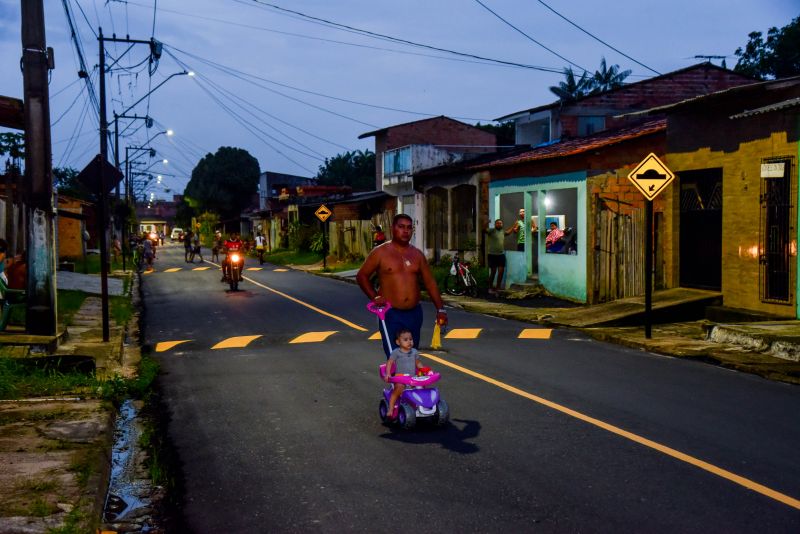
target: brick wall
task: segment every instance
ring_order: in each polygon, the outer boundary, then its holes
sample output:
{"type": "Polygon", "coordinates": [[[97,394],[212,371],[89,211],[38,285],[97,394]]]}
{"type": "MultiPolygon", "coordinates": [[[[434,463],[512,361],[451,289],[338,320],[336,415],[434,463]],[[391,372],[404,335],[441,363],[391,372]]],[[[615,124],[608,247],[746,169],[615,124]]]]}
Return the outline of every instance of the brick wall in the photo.
{"type": "MultiPolygon", "coordinates": [[[[759,249],[762,242],[760,194],[761,188],[760,166],[763,158],[786,156],[794,158],[792,177],[792,198],[796,205],[797,193],[798,117],[790,114],[774,113],[757,116],[749,119],[729,120],[727,112],[721,112],[718,117],[700,116],[691,121],[689,116],[671,117],[668,127],[668,152],[665,163],[675,172],[722,167],[723,193],[722,224],[722,289],[724,306],[747,309],[785,316],[796,316],[796,294],[791,305],[764,303],[760,300],[759,249]]],[[[791,242],[797,244],[796,214],[791,222],[791,242]]],[[[677,253],[673,260],[676,271],[680,261],[697,261],[693,258],[681,259],[677,253]]],[[[796,276],[796,249],[791,269],[796,276]]],[[[679,214],[680,208],[676,197],[673,208],[679,214]]],[[[795,285],[792,281],[789,291],[795,295],[795,285]]],[[[680,224],[676,217],[675,225],[680,224]]]]}
{"type": "Polygon", "coordinates": [[[496,143],[496,136],[491,133],[481,130],[467,124],[445,117],[438,117],[387,128],[375,135],[376,171],[376,190],[382,190],[381,172],[382,168],[382,155],[385,151],[413,144],[456,145],[467,145],[476,147],[452,148],[453,152],[494,152],[495,148],[478,148],[484,146],[494,147],[496,143]]]}

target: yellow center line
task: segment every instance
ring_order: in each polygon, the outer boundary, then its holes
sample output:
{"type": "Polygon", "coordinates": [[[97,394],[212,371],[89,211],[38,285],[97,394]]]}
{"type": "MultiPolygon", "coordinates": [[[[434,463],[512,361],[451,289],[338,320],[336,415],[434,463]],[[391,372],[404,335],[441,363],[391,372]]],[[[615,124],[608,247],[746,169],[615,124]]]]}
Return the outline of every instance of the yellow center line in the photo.
{"type": "MultiPolygon", "coordinates": [[[[282,292],[267,286],[245,276],[243,276],[244,279],[253,284],[276,294],[310,309],[340,322],[356,330],[364,332],[368,331],[367,329],[349,321],[341,317],[337,316],[282,292]]],[[[218,264],[205,260],[208,263],[220,267],[218,264]]]]}
{"type": "Polygon", "coordinates": [[[800,510],[800,500],[779,492],[756,482],[682,452],[605,422],[551,401],[453,363],[428,353],[422,353],[421,355],[441,364],[510,392],[600,428],[689,464],[794,508],[800,510]]]}

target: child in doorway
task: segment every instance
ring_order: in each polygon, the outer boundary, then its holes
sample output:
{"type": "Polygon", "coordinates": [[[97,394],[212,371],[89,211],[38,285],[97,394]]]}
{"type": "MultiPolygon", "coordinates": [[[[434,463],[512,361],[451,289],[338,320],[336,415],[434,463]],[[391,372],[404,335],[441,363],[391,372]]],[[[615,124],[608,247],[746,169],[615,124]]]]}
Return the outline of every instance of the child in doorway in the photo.
{"type": "MultiPolygon", "coordinates": [[[[403,374],[414,375],[416,371],[422,367],[419,357],[419,352],[413,347],[414,343],[411,331],[407,329],[399,329],[396,335],[396,342],[398,347],[393,350],[390,355],[386,365],[386,371],[385,380],[388,384],[391,376],[397,374],[403,374]],[[394,372],[390,372],[393,366],[394,364],[394,372]]],[[[403,384],[395,383],[390,397],[387,416],[388,419],[394,419],[394,408],[405,387],[403,384]]]]}

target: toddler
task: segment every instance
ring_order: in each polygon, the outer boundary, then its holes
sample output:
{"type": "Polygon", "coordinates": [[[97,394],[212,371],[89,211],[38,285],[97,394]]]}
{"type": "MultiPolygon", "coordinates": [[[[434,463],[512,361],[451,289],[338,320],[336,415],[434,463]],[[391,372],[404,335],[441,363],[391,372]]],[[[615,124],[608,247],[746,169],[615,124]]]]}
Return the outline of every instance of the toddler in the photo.
{"type": "MultiPolygon", "coordinates": [[[[396,342],[398,346],[391,353],[387,362],[385,379],[388,384],[391,375],[397,374],[403,374],[414,375],[418,369],[422,367],[419,357],[419,352],[413,347],[414,343],[411,331],[407,329],[400,329],[396,335],[396,342]],[[394,366],[394,372],[390,372],[394,366]]],[[[399,383],[395,383],[390,397],[387,416],[388,419],[393,419],[394,406],[401,395],[405,386],[399,383]]]]}

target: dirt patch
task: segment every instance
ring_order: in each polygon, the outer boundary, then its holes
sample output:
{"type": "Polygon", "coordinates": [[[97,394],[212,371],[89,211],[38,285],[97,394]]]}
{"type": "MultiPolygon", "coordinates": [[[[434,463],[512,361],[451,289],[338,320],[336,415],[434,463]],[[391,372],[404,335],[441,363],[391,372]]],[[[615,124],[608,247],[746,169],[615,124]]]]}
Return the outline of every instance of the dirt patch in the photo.
{"type": "Polygon", "coordinates": [[[61,402],[57,401],[38,402],[0,402],[0,488],[0,532],[46,532],[52,528],[69,527],[75,532],[90,532],[97,523],[99,516],[96,500],[96,483],[106,479],[108,468],[107,451],[109,447],[112,411],[98,401],[61,402]]]}

